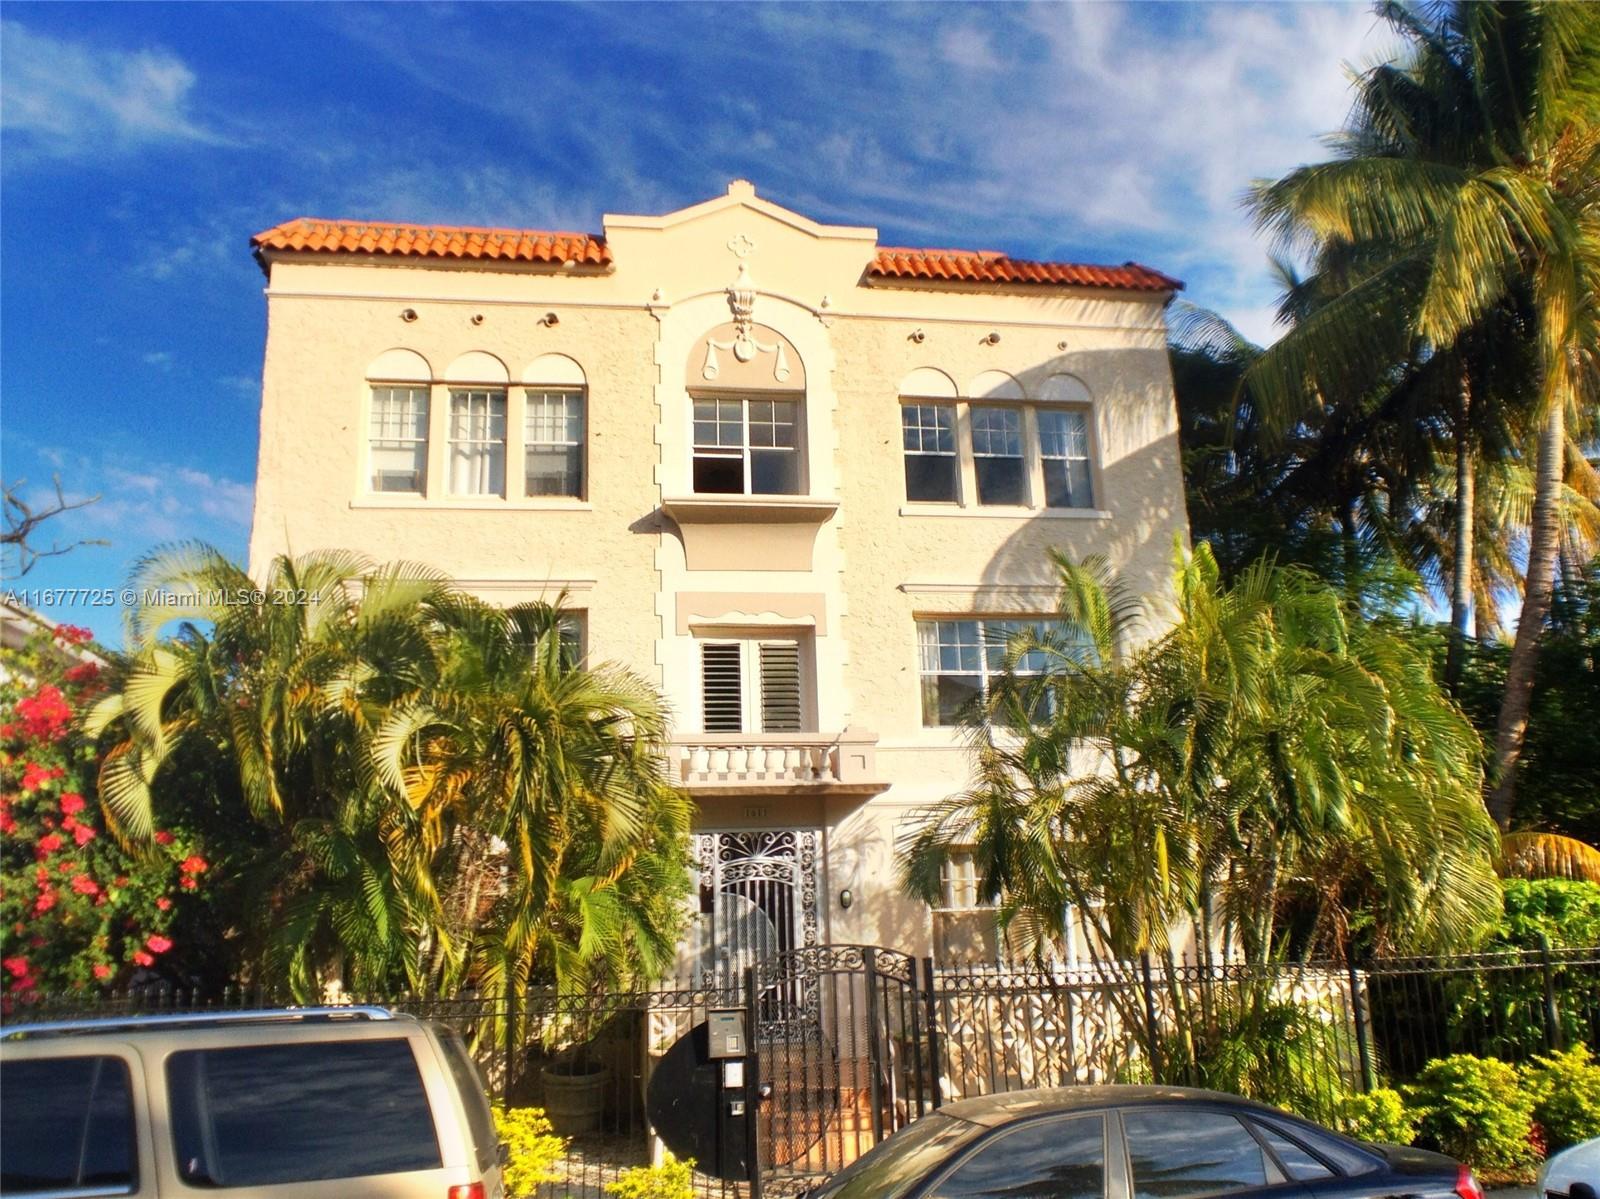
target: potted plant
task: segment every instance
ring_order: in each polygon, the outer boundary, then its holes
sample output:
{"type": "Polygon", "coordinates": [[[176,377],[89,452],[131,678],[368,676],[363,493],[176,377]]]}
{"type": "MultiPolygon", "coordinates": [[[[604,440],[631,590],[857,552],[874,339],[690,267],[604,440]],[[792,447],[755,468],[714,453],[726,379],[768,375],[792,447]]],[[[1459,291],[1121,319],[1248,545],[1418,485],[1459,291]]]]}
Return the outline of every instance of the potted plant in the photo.
{"type": "Polygon", "coordinates": [[[556,1131],[564,1135],[574,1135],[599,1131],[604,1110],[609,1071],[590,1045],[586,1043],[556,1056],[542,1070],[545,1112],[556,1131]]]}

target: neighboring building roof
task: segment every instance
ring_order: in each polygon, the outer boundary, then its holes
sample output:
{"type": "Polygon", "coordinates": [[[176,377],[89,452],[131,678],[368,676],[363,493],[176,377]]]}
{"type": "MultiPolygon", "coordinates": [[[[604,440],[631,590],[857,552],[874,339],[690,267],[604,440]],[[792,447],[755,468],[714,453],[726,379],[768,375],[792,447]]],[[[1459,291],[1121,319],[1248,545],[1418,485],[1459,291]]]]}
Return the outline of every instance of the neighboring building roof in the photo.
{"type": "Polygon", "coordinates": [[[1132,261],[1117,267],[1075,263],[1033,261],[1013,258],[999,251],[975,251],[952,249],[879,248],[868,275],[874,277],[941,280],[945,281],[1011,283],[1100,287],[1146,291],[1181,291],[1182,282],[1132,261]]]}
{"type": "MultiPolygon", "coordinates": [[[[298,218],[258,234],[250,241],[264,269],[263,251],[378,255],[464,260],[492,260],[605,267],[613,261],[603,236],[571,232],[298,218]]],[[[879,247],[867,272],[868,278],[1089,287],[1152,292],[1182,290],[1182,282],[1135,262],[1114,266],[1018,259],[997,251],[879,247]]]]}
{"type": "Polygon", "coordinates": [[[612,260],[602,237],[580,233],[531,230],[422,225],[381,222],[298,218],[258,234],[250,240],[259,260],[264,250],[369,254],[456,259],[485,259],[562,264],[571,261],[582,265],[605,266],[612,260]]]}

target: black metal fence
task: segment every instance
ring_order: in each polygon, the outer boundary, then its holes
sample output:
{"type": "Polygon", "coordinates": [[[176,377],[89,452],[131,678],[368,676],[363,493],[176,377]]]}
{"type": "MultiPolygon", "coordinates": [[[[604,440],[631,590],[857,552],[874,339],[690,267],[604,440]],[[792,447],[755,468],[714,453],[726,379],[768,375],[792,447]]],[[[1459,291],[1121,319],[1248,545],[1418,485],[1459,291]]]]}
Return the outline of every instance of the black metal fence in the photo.
{"type": "MultiPolygon", "coordinates": [[[[841,946],[782,955],[733,984],[709,986],[686,982],[628,994],[561,996],[538,990],[521,997],[515,1022],[500,1003],[464,995],[448,999],[404,995],[359,997],[453,1025],[471,1037],[489,1090],[499,1101],[552,1109],[566,1149],[540,1199],[603,1199],[623,1168],[649,1163],[657,1149],[645,1108],[646,1085],[665,1052],[717,1008],[743,1008],[754,1020],[761,1079],[773,1089],[757,1124],[762,1174],[755,1186],[696,1175],[696,1194],[726,1198],[797,1191],[844,1166],[885,1136],[945,1102],[993,1092],[1103,1082],[1160,1080],[1248,1093],[1330,1123],[1343,1094],[1411,1080],[1431,1058],[1462,1052],[1516,1061],[1581,1042],[1600,1049],[1600,947],[1347,964],[1322,963],[1264,968],[1134,963],[1040,969],[970,965],[949,969],[890,950],[841,946]],[[582,1099],[574,1103],[572,1079],[588,1078],[582,1099]]],[[[288,996],[254,989],[205,996],[152,987],[118,995],[12,997],[5,1023],[61,1017],[284,1006],[288,996]]]]}

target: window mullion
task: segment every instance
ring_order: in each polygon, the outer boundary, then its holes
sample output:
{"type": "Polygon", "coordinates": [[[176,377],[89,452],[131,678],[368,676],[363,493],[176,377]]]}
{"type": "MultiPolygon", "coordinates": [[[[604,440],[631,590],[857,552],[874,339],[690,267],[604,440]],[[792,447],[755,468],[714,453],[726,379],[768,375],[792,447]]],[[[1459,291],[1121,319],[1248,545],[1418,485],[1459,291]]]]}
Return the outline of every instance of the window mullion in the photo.
{"type": "Polygon", "coordinates": [[[956,402],[956,443],[959,462],[959,483],[957,501],[960,507],[967,507],[976,502],[976,470],[974,460],[970,405],[966,400],[956,402]]]}
{"type": "Polygon", "coordinates": [[[746,496],[753,495],[753,479],[750,419],[750,401],[746,398],[740,400],[742,429],[741,448],[744,483],[743,491],[746,496]]]}
{"type": "Polygon", "coordinates": [[[506,394],[506,414],[505,483],[504,490],[507,498],[527,496],[526,428],[525,424],[528,388],[508,387],[506,394]]]}
{"type": "Polygon", "coordinates": [[[1025,476],[1028,482],[1028,493],[1025,502],[1029,507],[1039,508],[1045,506],[1045,492],[1042,456],[1042,448],[1036,410],[1031,404],[1021,407],[1022,422],[1023,450],[1025,461],[1025,476]]]}

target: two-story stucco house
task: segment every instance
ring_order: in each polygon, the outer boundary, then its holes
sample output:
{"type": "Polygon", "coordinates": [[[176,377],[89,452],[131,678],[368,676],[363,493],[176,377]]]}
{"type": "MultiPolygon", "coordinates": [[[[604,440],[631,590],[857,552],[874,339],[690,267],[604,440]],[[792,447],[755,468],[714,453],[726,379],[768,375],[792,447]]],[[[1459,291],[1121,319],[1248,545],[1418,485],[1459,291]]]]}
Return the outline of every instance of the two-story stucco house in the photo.
{"type": "Polygon", "coordinates": [[[427,561],[491,602],[568,596],[590,659],[622,662],[659,685],[677,713],[671,767],[697,803],[699,906],[684,965],[727,970],[771,949],[845,941],[955,954],[993,952],[967,862],[952,862],[944,911],[931,913],[898,893],[894,845],[924,806],[966,786],[968,763],[952,719],[994,665],[984,643],[1008,622],[1047,615],[1055,599],[1045,550],[1106,554],[1131,585],[1155,597],[1166,591],[1174,532],[1186,531],[1174,402],[1165,349],[1164,308],[1179,283],[1149,268],[1021,261],[996,253],[880,247],[874,229],[820,224],[764,200],[740,180],[723,196],[662,216],[605,216],[604,236],[297,219],[255,237],[269,308],[251,564],[290,548],[351,547],[378,559],[427,561]]]}

